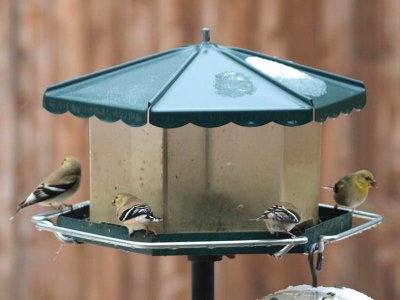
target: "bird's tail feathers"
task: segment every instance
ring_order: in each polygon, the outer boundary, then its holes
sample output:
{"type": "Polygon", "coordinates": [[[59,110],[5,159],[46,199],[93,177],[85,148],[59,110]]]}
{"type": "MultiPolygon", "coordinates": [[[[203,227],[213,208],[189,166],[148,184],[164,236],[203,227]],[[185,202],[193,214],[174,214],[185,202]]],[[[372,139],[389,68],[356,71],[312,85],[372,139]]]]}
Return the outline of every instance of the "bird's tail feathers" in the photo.
{"type": "Polygon", "coordinates": [[[265,216],[260,216],[260,217],[253,219],[249,219],[247,220],[254,221],[259,221],[265,218],[263,217],[265,216]]]}
{"type": "Polygon", "coordinates": [[[23,204],[25,202],[23,202],[19,204],[17,209],[14,215],[9,218],[10,221],[13,220],[20,210],[25,207],[23,204]]]}
{"type": "Polygon", "coordinates": [[[333,186],[322,186],[322,189],[331,190],[331,191],[335,189],[334,188],[333,186]]]}

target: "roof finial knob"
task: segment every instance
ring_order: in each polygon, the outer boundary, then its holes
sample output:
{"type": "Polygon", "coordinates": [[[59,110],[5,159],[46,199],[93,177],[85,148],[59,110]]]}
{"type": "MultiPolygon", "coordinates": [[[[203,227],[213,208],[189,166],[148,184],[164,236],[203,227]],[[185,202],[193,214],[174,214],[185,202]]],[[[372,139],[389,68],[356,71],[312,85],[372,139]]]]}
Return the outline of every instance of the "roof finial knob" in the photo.
{"type": "Polygon", "coordinates": [[[202,42],[205,43],[206,43],[210,41],[210,31],[208,27],[203,27],[205,28],[202,28],[203,39],[202,42]]]}

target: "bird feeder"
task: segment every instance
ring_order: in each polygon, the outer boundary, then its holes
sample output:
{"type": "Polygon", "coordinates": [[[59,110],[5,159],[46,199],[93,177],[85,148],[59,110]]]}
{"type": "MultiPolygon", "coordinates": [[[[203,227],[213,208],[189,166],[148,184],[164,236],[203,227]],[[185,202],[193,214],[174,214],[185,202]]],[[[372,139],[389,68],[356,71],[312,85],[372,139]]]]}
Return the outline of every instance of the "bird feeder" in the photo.
{"type": "MultiPolygon", "coordinates": [[[[317,241],[321,235],[339,234],[351,228],[351,211],[339,210],[333,214],[330,208],[319,206],[320,179],[320,137],[321,123],[340,114],[362,109],[366,103],[366,92],[362,82],[244,49],[223,46],[211,43],[208,29],[203,29],[203,39],[199,44],[180,47],[106,69],[49,87],[44,94],[43,106],[50,112],[58,114],[69,112],[80,118],[89,118],[90,164],[90,205],[86,202],[75,206],[72,212],[62,213],[53,229],[64,239],[74,236],[74,241],[94,243],[152,255],[214,255],[218,261],[218,255],[248,253],[275,253],[284,246],[280,255],[289,251],[300,253],[306,252],[306,245],[317,241]],[[115,195],[122,192],[130,193],[145,201],[163,221],[153,228],[158,235],[150,237],[135,236],[130,238],[117,219],[111,201],[115,195]],[[276,239],[266,232],[264,224],[248,220],[259,216],[266,208],[282,201],[292,202],[301,210],[303,230],[297,239],[284,238],[276,239]]],[[[33,218],[38,222],[49,215],[33,218]]],[[[48,229],[43,222],[41,229],[48,229]]]]}

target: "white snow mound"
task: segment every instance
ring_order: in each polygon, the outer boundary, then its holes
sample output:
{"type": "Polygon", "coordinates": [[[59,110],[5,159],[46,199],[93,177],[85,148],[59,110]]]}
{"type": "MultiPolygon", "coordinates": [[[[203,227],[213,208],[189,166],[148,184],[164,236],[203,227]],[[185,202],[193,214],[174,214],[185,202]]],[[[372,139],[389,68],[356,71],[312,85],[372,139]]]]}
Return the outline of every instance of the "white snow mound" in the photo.
{"type": "Polygon", "coordinates": [[[369,300],[373,299],[359,292],[349,288],[341,287],[322,287],[322,286],[315,288],[311,286],[307,285],[301,285],[297,286],[290,286],[286,289],[267,295],[259,300],[289,300],[293,299],[300,300],[360,300],[369,300]]]}

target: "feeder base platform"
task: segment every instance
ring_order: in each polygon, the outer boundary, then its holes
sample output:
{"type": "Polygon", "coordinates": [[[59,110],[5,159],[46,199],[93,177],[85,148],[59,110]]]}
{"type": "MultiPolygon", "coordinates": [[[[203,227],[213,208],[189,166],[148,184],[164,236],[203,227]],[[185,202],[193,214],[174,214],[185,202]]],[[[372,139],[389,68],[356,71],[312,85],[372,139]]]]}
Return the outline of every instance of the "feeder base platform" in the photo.
{"type": "Polygon", "coordinates": [[[292,244],[289,253],[307,253],[312,244],[319,242],[321,235],[336,235],[352,228],[352,213],[347,210],[335,209],[328,207],[320,207],[319,211],[321,222],[303,231],[292,231],[299,238],[299,242],[291,243],[292,239],[284,232],[277,237],[265,231],[241,232],[214,232],[192,233],[162,233],[152,236],[144,237],[143,232],[137,232],[130,238],[126,228],[118,225],[90,222],[89,207],[88,205],[61,215],[57,218],[56,226],[62,229],[57,231],[68,236],[68,230],[72,230],[75,243],[90,243],[153,256],[188,255],[217,255],[240,254],[273,254],[279,252],[283,246],[292,244]],[[208,246],[201,244],[206,241],[210,242],[208,246]],[[272,241],[269,243],[261,245],[263,241],[272,241]],[[136,246],[128,243],[138,242],[136,246]],[[231,245],[229,241],[235,241],[231,245]],[[64,233],[62,228],[67,229],[64,233]],[[224,244],[229,245],[224,248],[224,244]]]}

